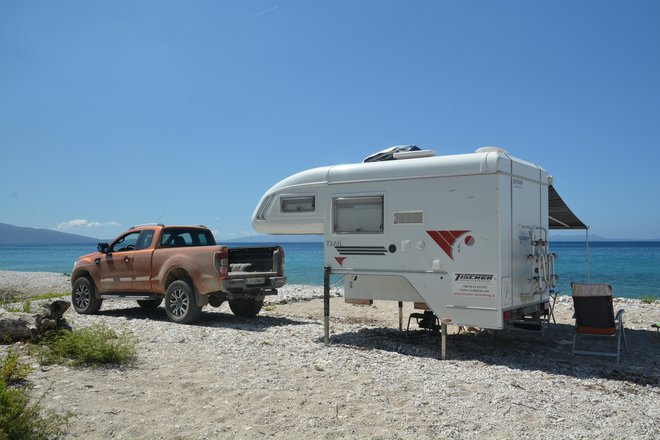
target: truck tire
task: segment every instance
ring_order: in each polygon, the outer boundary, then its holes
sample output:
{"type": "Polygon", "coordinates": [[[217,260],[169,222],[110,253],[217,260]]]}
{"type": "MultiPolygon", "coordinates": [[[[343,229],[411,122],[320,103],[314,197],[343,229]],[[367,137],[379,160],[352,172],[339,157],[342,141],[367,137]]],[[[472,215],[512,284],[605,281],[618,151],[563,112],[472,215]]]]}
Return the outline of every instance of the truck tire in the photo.
{"type": "Polygon", "coordinates": [[[165,307],[168,318],[172,321],[177,323],[186,324],[193,322],[201,315],[201,308],[196,303],[195,294],[192,287],[188,282],[182,280],[178,280],[173,282],[168,286],[165,297],[165,307]]]}
{"type": "Polygon", "coordinates": [[[162,302],[163,301],[162,297],[154,300],[137,300],[138,305],[142,308],[148,310],[154,310],[158,308],[162,302]]]}
{"type": "Polygon", "coordinates": [[[96,313],[100,310],[103,300],[96,297],[95,287],[92,281],[86,277],[79,277],[73,284],[71,301],[74,308],[79,314],[92,314],[96,313]]]}
{"type": "Polygon", "coordinates": [[[263,300],[258,300],[251,298],[244,299],[235,299],[229,300],[229,306],[233,313],[237,316],[247,318],[251,318],[256,316],[260,311],[263,305],[263,300]]]}

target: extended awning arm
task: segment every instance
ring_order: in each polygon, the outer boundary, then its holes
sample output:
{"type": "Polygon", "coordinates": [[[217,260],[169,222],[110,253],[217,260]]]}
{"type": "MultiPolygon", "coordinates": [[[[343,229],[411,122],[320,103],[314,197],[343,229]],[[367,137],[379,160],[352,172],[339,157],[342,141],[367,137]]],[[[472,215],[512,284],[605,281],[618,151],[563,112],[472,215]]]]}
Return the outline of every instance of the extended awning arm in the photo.
{"type": "Polygon", "coordinates": [[[551,216],[549,216],[549,218],[550,220],[563,226],[566,228],[570,229],[571,228],[568,224],[561,221],[551,216]]]}

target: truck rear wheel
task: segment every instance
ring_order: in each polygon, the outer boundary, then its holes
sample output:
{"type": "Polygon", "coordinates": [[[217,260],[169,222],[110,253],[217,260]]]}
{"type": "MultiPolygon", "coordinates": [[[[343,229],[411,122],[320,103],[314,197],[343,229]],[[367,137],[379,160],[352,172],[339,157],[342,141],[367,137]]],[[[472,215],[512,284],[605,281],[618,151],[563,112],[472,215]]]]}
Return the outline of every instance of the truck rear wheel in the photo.
{"type": "Polygon", "coordinates": [[[137,300],[138,305],[142,308],[148,310],[154,310],[158,308],[162,302],[163,301],[162,297],[154,300],[137,300]]]}
{"type": "Polygon", "coordinates": [[[258,300],[251,298],[247,298],[245,299],[235,299],[229,300],[229,306],[232,311],[236,316],[248,318],[255,317],[260,311],[263,305],[263,300],[258,300]]]}
{"type": "Polygon", "coordinates": [[[99,311],[103,302],[102,299],[96,297],[95,287],[92,281],[88,278],[84,277],[80,277],[73,283],[72,290],[72,305],[77,312],[81,314],[93,314],[99,311]]]}
{"type": "Polygon", "coordinates": [[[187,324],[192,322],[200,316],[202,308],[197,305],[193,289],[188,282],[182,280],[178,280],[173,282],[168,286],[165,297],[165,307],[168,318],[177,323],[187,324]]]}

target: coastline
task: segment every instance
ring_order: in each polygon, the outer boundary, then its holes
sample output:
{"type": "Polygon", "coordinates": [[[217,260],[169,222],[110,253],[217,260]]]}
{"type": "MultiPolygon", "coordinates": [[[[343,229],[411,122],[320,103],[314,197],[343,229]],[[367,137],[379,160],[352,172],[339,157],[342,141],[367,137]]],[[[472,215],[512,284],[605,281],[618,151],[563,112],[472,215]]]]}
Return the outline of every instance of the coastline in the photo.
{"type": "MultiPolygon", "coordinates": [[[[570,294],[570,281],[586,282],[589,277],[592,282],[611,283],[615,297],[630,298],[660,297],[660,274],[656,269],[660,264],[660,241],[613,241],[611,242],[593,242],[590,246],[590,278],[588,274],[585,249],[570,242],[559,242],[551,243],[551,251],[557,254],[556,271],[559,276],[556,289],[565,294],[570,294]]],[[[0,246],[0,269],[10,271],[46,271],[60,273],[71,272],[74,261],[81,255],[94,251],[94,247],[68,246],[45,246],[10,248],[0,246]]],[[[318,241],[311,243],[283,243],[287,257],[287,276],[290,283],[322,286],[323,278],[324,245],[318,241]]],[[[231,245],[237,246],[250,245],[237,242],[231,245]]]]}

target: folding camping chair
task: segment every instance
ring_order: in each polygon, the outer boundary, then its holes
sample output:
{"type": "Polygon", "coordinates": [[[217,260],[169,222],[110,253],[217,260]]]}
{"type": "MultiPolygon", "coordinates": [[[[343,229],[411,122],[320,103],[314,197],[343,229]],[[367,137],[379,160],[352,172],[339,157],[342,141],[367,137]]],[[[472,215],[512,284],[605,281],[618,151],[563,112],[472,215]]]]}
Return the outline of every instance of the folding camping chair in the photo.
{"type": "Polygon", "coordinates": [[[616,357],[619,362],[621,336],[623,335],[624,348],[627,353],[627,345],[623,323],[624,310],[620,309],[614,316],[613,306],[612,291],[610,284],[587,284],[571,283],[575,315],[575,332],[573,342],[573,354],[609,356],[616,357]],[[583,342],[584,336],[588,336],[616,338],[616,352],[599,351],[575,350],[579,338],[583,342]]]}

